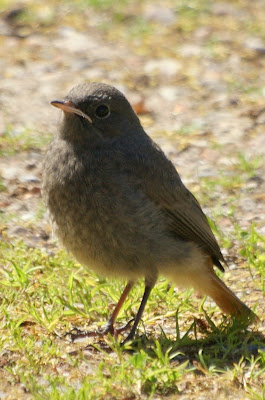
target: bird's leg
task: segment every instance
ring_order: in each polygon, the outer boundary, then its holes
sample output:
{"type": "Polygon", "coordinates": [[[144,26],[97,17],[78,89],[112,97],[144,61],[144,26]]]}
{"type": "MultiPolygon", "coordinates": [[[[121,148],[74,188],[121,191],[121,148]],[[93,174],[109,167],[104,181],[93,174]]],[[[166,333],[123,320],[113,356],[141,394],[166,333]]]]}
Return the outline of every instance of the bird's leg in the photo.
{"type": "Polygon", "coordinates": [[[125,326],[119,330],[114,330],[114,323],[122,306],[128,295],[133,286],[134,282],[130,281],[129,281],[126,286],[114,310],[106,324],[104,328],[101,330],[103,334],[109,333],[113,334],[116,332],[120,332],[126,328],[131,322],[130,320],[125,326]]]}
{"type": "Polygon", "coordinates": [[[131,322],[130,320],[124,327],[123,327],[117,330],[115,330],[113,325],[122,306],[129,293],[132,288],[134,283],[133,281],[129,281],[121,295],[121,296],[114,310],[106,324],[104,328],[97,331],[87,331],[83,332],[78,329],[74,328],[72,331],[67,333],[66,335],[70,335],[72,341],[85,337],[103,336],[108,333],[115,334],[119,333],[127,329],[131,322]]]}
{"type": "Polygon", "coordinates": [[[134,336],[139,322],[141,318],[146,304],[151,291],[154,285],[154,283],[150,284],[151,283],[147,284],[146,282],[144,294],[139,308],[131,330],[129,334],[126,338],[123,343],[124,343],[133,339],[134,336]]]}

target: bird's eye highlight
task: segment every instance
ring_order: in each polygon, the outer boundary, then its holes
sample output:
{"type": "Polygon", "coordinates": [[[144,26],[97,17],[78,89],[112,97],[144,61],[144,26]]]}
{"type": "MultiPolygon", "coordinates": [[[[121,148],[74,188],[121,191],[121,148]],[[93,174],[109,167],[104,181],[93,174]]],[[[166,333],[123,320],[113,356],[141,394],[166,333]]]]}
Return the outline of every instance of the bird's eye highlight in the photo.
{"type": "Polygon", "coordinates": [[[95,112],[95,113],[97,117],[102,119],[108,117],[110,114],[110,110],[108,106],[104,104],[99,105],[96,109],[95,112]]]}

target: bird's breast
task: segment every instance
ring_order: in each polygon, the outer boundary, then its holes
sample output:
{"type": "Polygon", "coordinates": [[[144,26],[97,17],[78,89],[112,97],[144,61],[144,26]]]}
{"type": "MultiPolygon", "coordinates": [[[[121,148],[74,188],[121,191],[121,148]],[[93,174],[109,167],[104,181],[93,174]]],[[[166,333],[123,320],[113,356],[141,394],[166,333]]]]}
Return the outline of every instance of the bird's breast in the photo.
{"type": "Polygon", "coordinates": [[[167,229],[167,223],[162,212],[144,193],[128,169],[121,170],[110,158],[81,156],[65,152],[58,157],[49,157],[45,160],[43,180],[43,196],[48,207],[54,231],[56,235],[62,243],[81,263],[89,266],[104,275],[123,275],[122,270],[127,278],[136,274],[146,276],[151,265],[157,264],[160,257],[165,258],[168,252],[167,229]]]}

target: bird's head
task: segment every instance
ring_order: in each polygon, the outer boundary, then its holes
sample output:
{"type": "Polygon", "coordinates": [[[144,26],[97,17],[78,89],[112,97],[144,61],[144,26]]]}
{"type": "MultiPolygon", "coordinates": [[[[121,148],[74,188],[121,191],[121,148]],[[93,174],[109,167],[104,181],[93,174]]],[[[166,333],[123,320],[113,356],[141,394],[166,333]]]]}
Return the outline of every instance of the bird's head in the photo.
{"type": "Polygon", "coordinates": [[[130,134],[137,131],[141,126],[138,118],[132,108],[130,104],[122,93],[115,88],[109,85],[101,83],[85,83],[74,87],[63,101],[51,101],[52,105],[61,109],[64,113],[64,118],[60,132],[63,137],[69,140],[76,140],[80,139],[85,140],[106,140],[130,134]]]}

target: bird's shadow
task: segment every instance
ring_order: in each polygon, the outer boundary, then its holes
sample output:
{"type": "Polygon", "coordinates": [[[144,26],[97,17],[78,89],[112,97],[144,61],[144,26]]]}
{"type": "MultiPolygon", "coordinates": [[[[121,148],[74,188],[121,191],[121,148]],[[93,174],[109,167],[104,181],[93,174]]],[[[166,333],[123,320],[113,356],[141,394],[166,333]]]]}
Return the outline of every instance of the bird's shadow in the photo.
{"type": "Polygon", "coordinates": [[[265,336],[260,332],[256,330],[248,328],[244,322],[234,319],[228,320],[224,319],[220,324],[216,325],[207,315],[206,319],[195,319],[185,333],[182,336],[177,328],[175,338],[170,335],[166,335],[162,328],[160,335],[150,336],[146,334],[137,337],[132,341],[122,344],[122,338],[115,338],[110,335],[97,341],[84,349],[97,352],[103,351],[109,353],[113,352],[133,354],[143,352],[149,357],[153,359],[160,359],[164,363],[166,358],[169,363],[175,363],[179,364],[187,362],[190,366],[195,367],[196,373],[204,373],[210,368],[220,372],[229,368],[240,361],[242,358],[247,362],[254,358],[258,357],[260,352],[265,352],[265,336]]]}

